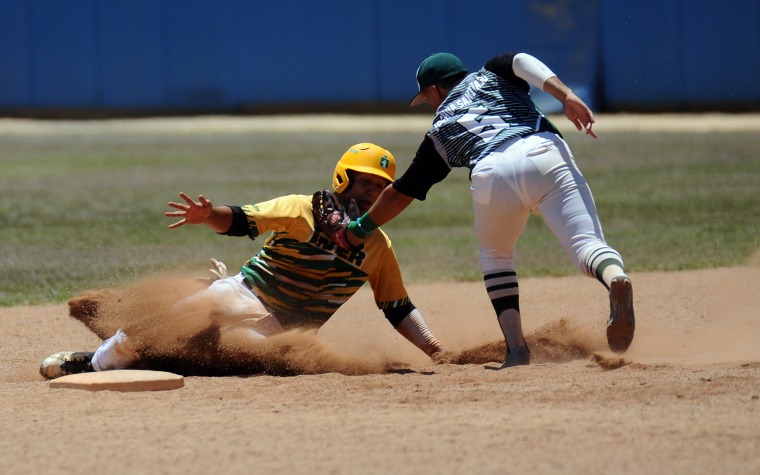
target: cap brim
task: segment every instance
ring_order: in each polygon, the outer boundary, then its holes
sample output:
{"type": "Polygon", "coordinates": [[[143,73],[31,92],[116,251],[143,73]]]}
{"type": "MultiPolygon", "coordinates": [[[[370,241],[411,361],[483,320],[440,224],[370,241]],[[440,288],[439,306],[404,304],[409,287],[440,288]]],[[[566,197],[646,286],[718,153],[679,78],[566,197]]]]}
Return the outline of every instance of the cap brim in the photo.
{"type": "Polygon", "coordinates": [[[415,95],[409,103],[409,106],[416,106],[425,103],[426,101],[423,94],[422,95],[422,91],[421,91],[416,95],[415,95]]]}

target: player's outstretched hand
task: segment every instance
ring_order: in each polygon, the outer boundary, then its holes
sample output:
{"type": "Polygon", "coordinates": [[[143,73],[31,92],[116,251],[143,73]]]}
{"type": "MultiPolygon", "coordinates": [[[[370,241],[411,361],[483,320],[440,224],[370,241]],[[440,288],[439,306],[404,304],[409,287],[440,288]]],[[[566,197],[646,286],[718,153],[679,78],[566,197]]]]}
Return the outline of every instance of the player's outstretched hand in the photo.
{"type": "Polygon", "coordinates": [[[566,116],[575,126],[577,130],[582,131],[595,139],[598,137],[592,129],[593,125],[595,122],[592,111],[588,107],[578,96],[571,92],[566,98],[564,104],[564,111],[566,116]]]}
{"type": "Polygon", "coordinates": [[[203,195],[199,195],[198,202],[195,201],[182,191],[178,195],[184,200],[186,204],[171,202],[167,203],[169,207],[176,209],[180,211],[169,211],[165,212],[165,217],[175,217],[182,219],[168,226],[173,229],[188,224],[201,224],[206,223],[211,215],[213,208],[212,203],[206,199],[203,195]]]}

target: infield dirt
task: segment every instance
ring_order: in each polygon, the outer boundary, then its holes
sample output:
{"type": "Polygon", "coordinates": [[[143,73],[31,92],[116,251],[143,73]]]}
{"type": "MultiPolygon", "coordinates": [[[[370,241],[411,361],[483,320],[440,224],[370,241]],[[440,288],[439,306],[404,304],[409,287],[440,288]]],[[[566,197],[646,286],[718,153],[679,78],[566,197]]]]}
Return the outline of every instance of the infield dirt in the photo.
{"type": "Polygon", "coordinates": [[[481,283],[447,283],[412,286],[409,291],[436,335],[461,357],[459,363],[436,365],[399,337],[372,303],[371,293],[364,288],[315,335],[297,335],[306,344],[289,362],[303,361],[302,376],[187,376],[184,388],[170,391],[128,393],[51,388],[36,371],[42,358],[56,351],[94,349],[101,341],[81,323],[68,316],[68,305],[0,308],[0,345],[3,357],[0,375],[3,429],[0,442],[3,473],[247,473],[758,473],[760,466],[760,322],[756,303],[760,269],[756,258],[746,266],[699,271],[633,274],[637,319],[637,335],[630,350],[620,357],[607,351],[603,329],[609,305],[602,285],[586,277],[527,278],[520,281],[525,330],[533,349],[533,365],[498,371],[502,338],[481,283]]]}

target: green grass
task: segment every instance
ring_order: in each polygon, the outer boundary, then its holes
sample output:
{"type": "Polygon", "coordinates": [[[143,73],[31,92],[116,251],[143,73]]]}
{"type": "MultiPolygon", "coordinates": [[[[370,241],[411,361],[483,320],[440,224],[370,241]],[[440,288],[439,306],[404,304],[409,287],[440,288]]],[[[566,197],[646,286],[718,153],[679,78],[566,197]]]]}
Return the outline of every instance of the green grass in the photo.
{"type": "MultiPolygon", "coordinates": [[[[260,241],[218,236],[204,227],[166,228],[171,221],[163,216],[168,201],[179,199],[176,192],[203,193],[216,204],[246,204],[289,193],[308,193],[330,186],[333,164],[348,146],[361,141],[373,141],[395,152],[402,173],[416,149],[423,131],[325,134],[237,133],[211,134],[91,133],[84,123],[69,133],[0,134],[0,306],[64,301],[85,289],[126,284],[155,272],[175,272],[193,276],[205,276],[209,256],[223,259],[232,270],[260,248],[260,241]]],[[[742,264],[760,245],[760,160],[756,157],[760,140],[756,133],[691,134],[668,133],[607,133],[597,142],[577,134],[568,138],[580,167],[591,184],[608,241],[624,254],[629,271],[691,269],[742,264]]],[[[480,280],[466,170],[456,170],[443,182],[434,187],[425,202],[414,202],[406,212],[384,227],[393,240],[407,283],[442,280],[480,280]]],[[[570,275],[577,272],[539,218],[532,217],[518,247],[520,275],[570,275]]]]}

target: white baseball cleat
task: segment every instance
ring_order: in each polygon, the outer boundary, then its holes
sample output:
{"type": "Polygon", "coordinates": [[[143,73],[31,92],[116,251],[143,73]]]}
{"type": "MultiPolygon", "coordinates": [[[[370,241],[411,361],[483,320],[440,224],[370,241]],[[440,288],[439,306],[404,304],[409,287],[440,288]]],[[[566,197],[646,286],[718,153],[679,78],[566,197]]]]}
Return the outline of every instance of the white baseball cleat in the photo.
{"type": "Polygon", "coordinates": [[[76,374],[88,372],[92,372],[93,370],[91,363],[93,352],[78,352],[66,351],[64,352],[59,352],[49,356],[42,361],[39,371],[41,375],[47,379],[53,379],[72,374],[76,374]]]}
{"type": "Polygon", "coordinates": [[[633,339],[635,328],[632,285],[630,279],[624,275],[614,277],[611,283],[609,295],[610,301],[610,316],[607,326],[607,337],[609,348],[616,353],[622,353],[626,351],[630,345],[633,339]]]}

